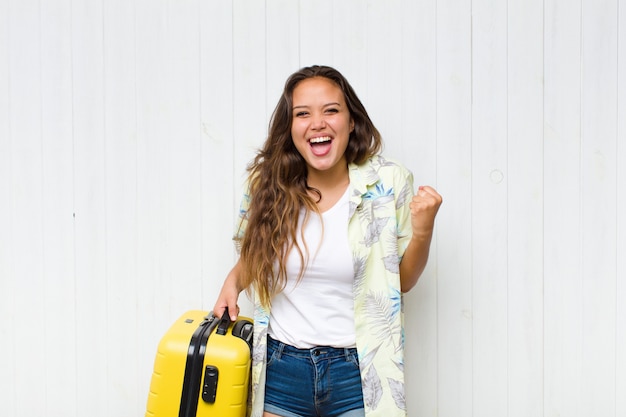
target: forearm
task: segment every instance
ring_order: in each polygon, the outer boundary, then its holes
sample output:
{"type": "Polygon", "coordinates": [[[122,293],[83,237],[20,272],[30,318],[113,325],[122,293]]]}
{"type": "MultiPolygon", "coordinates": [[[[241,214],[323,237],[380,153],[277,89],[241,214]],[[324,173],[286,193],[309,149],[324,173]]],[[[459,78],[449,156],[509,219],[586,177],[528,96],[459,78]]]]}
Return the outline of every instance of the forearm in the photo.
{"type": "Polygon", "coordinates": [[[411,240],[403,256],[400,267],[401,292],[407,292],[414,287],[425,268],[428,260],[429,252],[434,228],[435,218],[442,201],[442,197],[438,194],[436,190],[429,186],[420,186],[418,192],[412,199],[410,205],[411,213],[412,235],[411,240]]]}
{"type": "Polygon", "coordinates": [[[432,238],[432,234],[428,234],[427,236],[413,237],[405,251],[400,266],[400,270],[401,292],[407,292],[415,286],[424,270],[428,261],[430,246],[432,238]]]}
{"type": "Polygon", "coordinates": [[[225,281],[224,286],[234,286],[237,290],[238,293],[244,290],[242,286],[240,278],[241,274],[242,266],[242,262],[240,258],[238,260],[227,276],[225,281]]]}
{"type": "Polygon", "coordinates": [[[228,307],[232,320],[235,320],[239,312],[239,309],[237,305],[239,294],[243,289],[241,285],[240,278],[242,266],[240,259],[228,274],[225,280],[213,310],[216,315],[221,317],[225,309],[228,307]]]}

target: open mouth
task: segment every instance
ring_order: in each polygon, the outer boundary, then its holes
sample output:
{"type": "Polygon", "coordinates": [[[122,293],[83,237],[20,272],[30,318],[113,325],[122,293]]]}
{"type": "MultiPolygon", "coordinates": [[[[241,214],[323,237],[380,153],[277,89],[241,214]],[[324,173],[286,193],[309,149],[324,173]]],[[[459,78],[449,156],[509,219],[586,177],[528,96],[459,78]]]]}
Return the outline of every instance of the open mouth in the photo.
{"type": "Polygon", "coordinates": [[[325,136],[321,137],[311,138],[309,141],[313,154],[317,156],[324,156],[330,151],[332,142],[332,138],[329,136],[325,136]]]}
{"type": "Polygon", "coordinates": [[[331,137],[327,136],[323,137],[319,137],[310,139],[310,141],[311,145],[315,145],[327,143],[331,142],[331,137]]]}

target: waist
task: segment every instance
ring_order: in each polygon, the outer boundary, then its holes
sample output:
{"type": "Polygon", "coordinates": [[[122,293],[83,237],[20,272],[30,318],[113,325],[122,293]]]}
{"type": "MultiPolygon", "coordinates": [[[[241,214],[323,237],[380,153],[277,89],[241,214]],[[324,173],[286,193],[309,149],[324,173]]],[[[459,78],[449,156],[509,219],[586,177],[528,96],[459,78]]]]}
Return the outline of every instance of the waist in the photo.
{"type": "Polygon", "coordinates": [[[323,358],[330,359],[344,357],[348,360],[352,357],[358,357],[356,348],[324,346],[317,346],[310,348],[298,348],[275,339],[268,335],[267,340],[268,347],[274,351],[278,351],[283,355],[287,355],[295,357],[320,359],[323,358]]]}

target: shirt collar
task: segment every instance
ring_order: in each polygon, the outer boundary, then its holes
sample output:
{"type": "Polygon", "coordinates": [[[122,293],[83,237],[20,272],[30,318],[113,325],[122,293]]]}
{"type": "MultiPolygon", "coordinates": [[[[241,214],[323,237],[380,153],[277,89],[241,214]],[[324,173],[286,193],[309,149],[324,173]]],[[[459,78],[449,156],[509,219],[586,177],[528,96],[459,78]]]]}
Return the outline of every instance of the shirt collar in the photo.
{"type": "Polygon", "coordinates": [[[359,205],[361,204],[363,196],[367,193],[369,187],[378,182],[380,178],[372,163],[372,159],[368,159],[363,165],[357,165],[351,162],[348,166],[351,192],[350,195],[350,216],[351,218],[359,205]]]}

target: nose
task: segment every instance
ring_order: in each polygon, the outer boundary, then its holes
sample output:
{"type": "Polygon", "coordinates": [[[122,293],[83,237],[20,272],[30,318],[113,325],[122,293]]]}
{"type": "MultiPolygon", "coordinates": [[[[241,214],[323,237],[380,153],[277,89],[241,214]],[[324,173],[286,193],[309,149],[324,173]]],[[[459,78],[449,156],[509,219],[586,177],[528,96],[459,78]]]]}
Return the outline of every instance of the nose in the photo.
{"type": "Polygon", "coordinates": [[[324,117],[323,114],[317,114],[312,117],[311,126],[311,128],[315,130],[320,130],[325,128],[326,126],[326,122],[324,117]]]}

